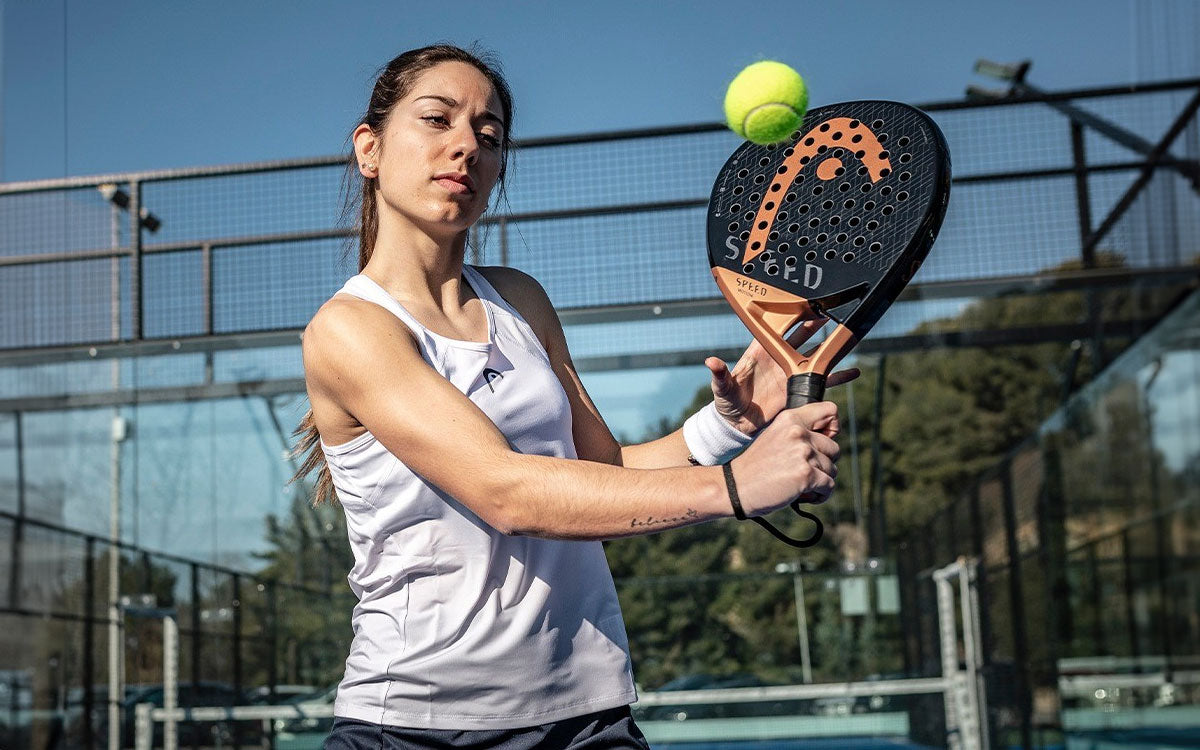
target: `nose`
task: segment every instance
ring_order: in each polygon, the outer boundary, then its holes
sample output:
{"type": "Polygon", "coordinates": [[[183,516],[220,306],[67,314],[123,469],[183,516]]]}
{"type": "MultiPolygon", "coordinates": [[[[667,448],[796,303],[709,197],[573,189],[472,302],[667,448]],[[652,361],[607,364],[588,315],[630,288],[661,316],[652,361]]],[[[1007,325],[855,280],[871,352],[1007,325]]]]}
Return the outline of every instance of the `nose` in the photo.
{"type": "Polygon", "coordinates": [[[452,132],[453,136],[452,156],[456,159],[461,158],[469,165],[473,166],[478,160],[480,149],[480,145],[478,137],[470,125],[456,127],[452,132]]]}

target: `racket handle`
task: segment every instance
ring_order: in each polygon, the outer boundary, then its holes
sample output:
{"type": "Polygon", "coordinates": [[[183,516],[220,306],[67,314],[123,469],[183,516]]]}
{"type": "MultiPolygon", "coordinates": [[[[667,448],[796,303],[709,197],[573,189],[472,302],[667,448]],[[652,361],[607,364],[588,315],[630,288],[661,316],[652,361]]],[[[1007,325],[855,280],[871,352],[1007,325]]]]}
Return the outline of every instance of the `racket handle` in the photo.
{"type": "Polygon", "coordinates": [[[788,387],[787,408],[794,408],[823,400],[826,379],[824,375],[815,372],[789,376],[788,387]]]}

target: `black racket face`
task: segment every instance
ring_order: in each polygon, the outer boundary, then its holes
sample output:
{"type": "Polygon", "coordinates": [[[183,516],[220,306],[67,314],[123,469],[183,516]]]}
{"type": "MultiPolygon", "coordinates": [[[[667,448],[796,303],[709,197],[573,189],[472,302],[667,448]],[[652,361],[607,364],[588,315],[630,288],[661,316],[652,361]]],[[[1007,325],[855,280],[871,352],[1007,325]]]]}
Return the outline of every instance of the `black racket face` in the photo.
{"type": "Polygon", "coordinates": [[[859,340],[875,323],[919,267],[941,225],[949,195],[950,159],[941,133],[927,114],[907,105],[879,100],[828,105],[808,112],[800,129],[787,142],[766,146],[748,142],[736,150],[718,175],[710,200],[707,233],[711,265],[739,276],[738,283],[750,289],[756,283],[808,300],[814,308],[846,326],[859,340]]]}

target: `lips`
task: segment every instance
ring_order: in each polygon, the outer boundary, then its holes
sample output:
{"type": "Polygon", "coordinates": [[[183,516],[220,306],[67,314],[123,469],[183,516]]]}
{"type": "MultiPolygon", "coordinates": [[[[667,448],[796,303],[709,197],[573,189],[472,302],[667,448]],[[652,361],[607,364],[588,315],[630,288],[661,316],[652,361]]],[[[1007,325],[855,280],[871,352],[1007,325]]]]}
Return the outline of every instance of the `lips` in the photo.
{"type": "Polygon", "coordinates": [[[433,179],[452,193],[463,194],[471,194],[475,192],[475,187],[473,181],[469,175],[463,173],[453,172],[437,174],[433,179]]]}

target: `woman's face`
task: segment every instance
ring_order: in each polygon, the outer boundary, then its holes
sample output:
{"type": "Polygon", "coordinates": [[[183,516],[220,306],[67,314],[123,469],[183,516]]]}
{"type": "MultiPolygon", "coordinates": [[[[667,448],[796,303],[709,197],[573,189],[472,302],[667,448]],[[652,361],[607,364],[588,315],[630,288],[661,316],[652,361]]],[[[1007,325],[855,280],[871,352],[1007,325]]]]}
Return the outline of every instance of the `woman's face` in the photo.
{"type": "Polygon", "coordinates": [[[356,150],[362,145],[359,163],[376,164],[381,202],[404,216],[433,236],[457,235],[474,223],[485,211],[491,191],[499,176],[505,131],[501,101],[487,78],[472,65],[454,61],[439,64],[422,73],[408,94],[394,106],[381,138],[382,143],[371,142],[377,136],[361,126],[355,135],[356,150]]]}

